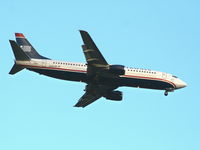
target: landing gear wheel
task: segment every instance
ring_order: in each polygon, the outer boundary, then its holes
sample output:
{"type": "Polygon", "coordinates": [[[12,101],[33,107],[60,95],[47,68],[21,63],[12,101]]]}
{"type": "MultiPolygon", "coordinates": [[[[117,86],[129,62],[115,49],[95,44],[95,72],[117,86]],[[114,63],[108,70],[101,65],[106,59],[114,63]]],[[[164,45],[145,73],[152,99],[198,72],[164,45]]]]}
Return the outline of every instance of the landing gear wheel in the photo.
{"type": "Polygon", "coordinates": [[[164,94],[166,96],[168,96],[168,91],[165,91],[164,94]]]}

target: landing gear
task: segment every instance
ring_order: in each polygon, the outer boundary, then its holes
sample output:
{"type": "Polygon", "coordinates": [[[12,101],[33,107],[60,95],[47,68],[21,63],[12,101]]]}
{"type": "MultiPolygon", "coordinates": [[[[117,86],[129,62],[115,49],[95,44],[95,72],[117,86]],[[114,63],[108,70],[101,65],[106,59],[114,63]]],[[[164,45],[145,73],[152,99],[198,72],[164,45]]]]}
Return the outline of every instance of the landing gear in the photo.
{"type": "Polygon", "coordinates": [[[166,96],[168,96],[168,91],[165,91],[164,94],[166,96]]]}
{"type": "Polygon", "coordinates": [[[168,92],[174,92],[174,89],[172,88],[168,88],[166,89],[165,90],[164,95],[167,96],[168,96],[168,92]]]}

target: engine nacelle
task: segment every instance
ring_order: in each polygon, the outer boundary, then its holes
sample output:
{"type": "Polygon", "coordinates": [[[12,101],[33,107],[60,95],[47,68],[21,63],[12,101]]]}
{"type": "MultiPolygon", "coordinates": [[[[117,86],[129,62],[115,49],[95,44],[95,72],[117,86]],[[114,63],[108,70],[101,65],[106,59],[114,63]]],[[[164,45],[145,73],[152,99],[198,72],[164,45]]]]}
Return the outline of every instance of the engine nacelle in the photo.
{"type": "Polygon", "coordinates": [[[109,100],[117,101],[121,101],[123,96],[122,92],[120,91],[113,91],[108,93],[107,93],[104,97],[109,100]]]}
{"type": "Polygon", "coordinates": [[[109,68],[109,72],[110,72],[116,75],[124,75],[125,74],[125,70],[123,65],[110,65],[109,68]]]}

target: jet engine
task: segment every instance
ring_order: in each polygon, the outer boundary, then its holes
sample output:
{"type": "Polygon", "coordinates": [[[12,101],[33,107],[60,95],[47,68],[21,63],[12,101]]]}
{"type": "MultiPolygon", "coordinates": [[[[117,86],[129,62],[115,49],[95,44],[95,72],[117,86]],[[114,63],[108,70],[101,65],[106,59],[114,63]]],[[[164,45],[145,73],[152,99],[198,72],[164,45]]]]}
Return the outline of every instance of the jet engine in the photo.
{"type": "Polygon", "coordinates": [[[104,97],[109,100],[117,101],[121,101],[123,96],[122,92],[120,91],[112,91],[108,93],[104,96],[104,97]]]}
{"type": "Polygon", "coordinates": [[[109,72],[110,72],[116,75],[124,75],[125,73],[124,66],[122,65],[110,65],[109,68],[109,72]]]}

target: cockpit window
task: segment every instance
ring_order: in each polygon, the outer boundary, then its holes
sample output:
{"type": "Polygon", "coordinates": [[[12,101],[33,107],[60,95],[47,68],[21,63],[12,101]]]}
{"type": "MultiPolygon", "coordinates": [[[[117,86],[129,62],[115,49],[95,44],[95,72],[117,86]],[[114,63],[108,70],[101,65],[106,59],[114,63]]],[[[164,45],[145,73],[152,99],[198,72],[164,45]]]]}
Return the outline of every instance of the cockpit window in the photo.
{"type": "Polygon", "coordinates": [[[172,77],[177,78],[179,77],[173,75],[172,77]]]}

